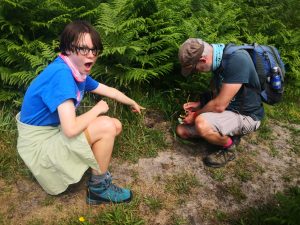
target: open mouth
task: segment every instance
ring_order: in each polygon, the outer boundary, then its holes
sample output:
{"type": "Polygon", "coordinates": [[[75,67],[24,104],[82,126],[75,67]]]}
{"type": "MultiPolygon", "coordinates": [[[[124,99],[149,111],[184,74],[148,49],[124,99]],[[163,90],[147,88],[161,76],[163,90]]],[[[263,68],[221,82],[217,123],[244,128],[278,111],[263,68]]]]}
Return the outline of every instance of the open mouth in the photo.
{"type": "Polygon", "coordinates": [[[89,62],[90,63],[85,63],[84,66],[88,69],[90,69],[92,67],[93,63],[89,62]]]}

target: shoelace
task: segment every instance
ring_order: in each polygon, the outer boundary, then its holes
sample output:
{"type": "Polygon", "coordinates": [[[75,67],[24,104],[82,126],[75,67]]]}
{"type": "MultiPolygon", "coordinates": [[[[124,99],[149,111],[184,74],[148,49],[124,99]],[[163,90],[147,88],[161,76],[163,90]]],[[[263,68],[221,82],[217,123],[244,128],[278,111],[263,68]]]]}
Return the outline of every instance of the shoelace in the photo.
{"type": "Polygon", "coordinates": [[[224,154],[228,153],[228,150],[222,149],[223,150],[219,150],[216,154],[217,156],[222,155],[226,155],[224,154]]]}
{"type": "Polygon", "coordinates": [[[105,188],[108,189],[112,189],[113,191],[121,193],[122,192],[122,188],[121,188],[117,186],[112,183],[112,177],[108,177],[105,181],[105,188]]]}

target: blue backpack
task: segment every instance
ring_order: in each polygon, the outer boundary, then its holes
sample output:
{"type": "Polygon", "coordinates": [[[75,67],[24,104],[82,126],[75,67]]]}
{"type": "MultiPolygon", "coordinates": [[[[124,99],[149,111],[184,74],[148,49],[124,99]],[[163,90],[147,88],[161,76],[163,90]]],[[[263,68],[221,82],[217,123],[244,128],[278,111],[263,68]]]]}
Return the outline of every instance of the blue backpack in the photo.
{"type": "Polygon", "coordinates": [[[246,44],[238,46],[233,44],[227,44],[224,50],[222,64],[222,69],[226,65],[226,61],[231,54],[238,50],[242,49],[246,50],[249,54],[253,62],[257,72],[260,83],[261,89],[257,90],[246,85],[245,86],[252,89],[261,95],[262,101],[268,104],[273,105],[281,101],[284,90],[284,83],[285,71],[284,64],[280,56],[278,51],[275,47],[267,45],[260,45],[255,43],[253,44],[246,44]]]}

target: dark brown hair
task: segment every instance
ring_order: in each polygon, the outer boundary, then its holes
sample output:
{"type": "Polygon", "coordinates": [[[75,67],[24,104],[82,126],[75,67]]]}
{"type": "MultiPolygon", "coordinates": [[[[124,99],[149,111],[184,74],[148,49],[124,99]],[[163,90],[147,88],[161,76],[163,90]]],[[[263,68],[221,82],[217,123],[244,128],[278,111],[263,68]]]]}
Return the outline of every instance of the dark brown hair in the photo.
{"type": "Polygon", "coordinates": [[[91,24],[86,21],[78,20],[72,22],[67,25],[66,26],[60,36],[60,51],[61,51],[63,55],[67,55],[66,51],[74,51],[74,49],[72,45],[77,45],[78,43],[85,33],[89,33],[91,37],[93,45],[95,49],[101,52],[103,49],[103,47],[100,36],[99,34],[91,24]]]}

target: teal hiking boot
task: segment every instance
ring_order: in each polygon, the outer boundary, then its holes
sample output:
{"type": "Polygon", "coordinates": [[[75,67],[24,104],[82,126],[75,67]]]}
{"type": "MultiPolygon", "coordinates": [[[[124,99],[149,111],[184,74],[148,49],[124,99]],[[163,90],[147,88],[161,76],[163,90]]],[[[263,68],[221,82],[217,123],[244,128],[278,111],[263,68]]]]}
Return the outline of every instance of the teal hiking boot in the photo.
{"type": "Polygon", "coordinates": [[[129,189],[121,188],[113,184],[111,175],[108,172],[108,175],[106,179],[98,184],[92,184],[88,181],[87,195],[86,200],[87,204],[96,205],[104,203],[119,203],[130,202],[132,198],[132,193],[129,189]]]}

